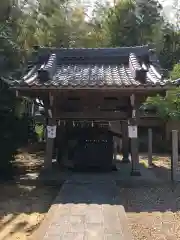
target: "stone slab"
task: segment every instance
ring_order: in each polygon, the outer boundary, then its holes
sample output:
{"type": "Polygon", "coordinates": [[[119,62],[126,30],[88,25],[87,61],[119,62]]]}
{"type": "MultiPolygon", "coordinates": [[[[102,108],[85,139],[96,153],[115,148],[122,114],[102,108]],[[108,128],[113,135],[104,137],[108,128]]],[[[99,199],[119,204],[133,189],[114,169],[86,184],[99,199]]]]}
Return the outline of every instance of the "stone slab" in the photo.
{"type": "Polygon", "coordinates": [[[94,179],[89,175],[84,177],[85,181],[83,184],[83,176],[80,177],[82,183],[72,181],[72,178],[64,184],[57,197],[54,203],[56,209],[48,224],[44,229],[41,226],[41,231],[44,231],[41,238],[37,239],[48,240],[71,240],[69,239],[78,240],[94,240],[92,239],[101,240],[115,239],[122,240],[132,240],[132,235],[129,229],[126,214],[123,206],[119,205],[118,190],[115,181],[109,181],[109,178],[99,179],[99,182],[95,177],[94,179]]]}

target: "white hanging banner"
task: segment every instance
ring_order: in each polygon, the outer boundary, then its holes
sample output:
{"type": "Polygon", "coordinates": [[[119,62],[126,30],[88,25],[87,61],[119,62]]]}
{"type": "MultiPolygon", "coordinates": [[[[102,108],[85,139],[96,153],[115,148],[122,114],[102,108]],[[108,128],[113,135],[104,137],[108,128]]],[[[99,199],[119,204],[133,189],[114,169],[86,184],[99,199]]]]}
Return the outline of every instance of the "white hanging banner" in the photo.
{"type": "Polygon", "coordinates": [[[133,110],[132,113],[132,118],[135,118],[136,116],[136,110],[133,110]]]}
{"type": "Polygon", "coordinates": [[[47,137],[53,139],[51,138],[56,138],[56,125],[52,126],[47,126],[47,137]]]}
{"type": "Polygon", "coordinates": [[[129,138],[137,138],[137,126],[133,126],[131,125],[129,126],[128,127],[128,132],[129,138]]]}

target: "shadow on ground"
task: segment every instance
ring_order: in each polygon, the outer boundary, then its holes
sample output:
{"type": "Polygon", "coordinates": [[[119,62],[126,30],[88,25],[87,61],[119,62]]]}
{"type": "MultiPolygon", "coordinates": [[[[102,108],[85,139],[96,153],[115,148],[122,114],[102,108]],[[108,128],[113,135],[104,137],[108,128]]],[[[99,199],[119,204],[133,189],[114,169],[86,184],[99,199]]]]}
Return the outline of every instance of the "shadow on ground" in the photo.
{"type": "MultiPolygon", "coordinates": [[[[151,212],[164,212],[169,211],[176,212],[180,211],[180,185],[170,182],[170,170],[161,166],[155,166],[151,169],[147,168],[146,163],[142,162],[140,168],[142,175],[141,177],[130,177],[131,168],[131,164],[122,164],[118,159],[116,163],[118,171],[106,173],[101,172],[77,173],[61,169],[55,161],[51,171],[45,172],[42,168],[44,153],[40,152],[32,151],[26,155],[19,161],[20,169],[14,183],[8,185],[1,184],[0,209],[0,231],[18,218],[22,214],[29,216],[34,213],[46,213],[55,198],[54,204],[63,204],[64,207],[74,204],[79,205],[79,204],[98,205],[106,204],[111,205],[123,205],[126,211],[130,213],[151,212]],[[5,220],[3,216],[8,216],[5,220]],[[31,160],[31,164],[27,164],[31,160]],[[56,196],[59,190],[58,196],[56,196]]],[[[11,231],[12,232],[23,229],[30,233],[34,231],[37,227],[36,225],[30,226],[24,218],[17,221],[11,231]]],[[[7,240],[7,236],[1,239],[7,240]]]]}
{"type": "MultiPolygon", "coordinates": [[[[126,212],[156,212],[154,211],[164,212],[169,211],[176,212],[180,210],[180,184],[172,182],[165,178],[168,170],[162,167],[155,167],[151,169],[146,168],[142,162],[140,166],[142,177],[130,177],[131,168],[131,164],[124,164],[117,162],[118,167],[118,171],[108,172],[110,173],[91,173],[93,172],[85,173],[74,173],[69,171],[68,173],[60,172],[54,164],[55,170],[48,174],[46,181],[51,181],[55,183],[62,180],[63,175],[66,179],[58,196],[55,201],[55,204],[96,204],[100,205],[104,204],[115,205],[124,205],[126,212]],[[163,172],[163,177],[159,175],[159,170],[163,172]]],[[[41,175],[40,173],[39,179],[45,178],[45,172],[41,175]]]]}
{"type": "Polygon", "coordinates": [[[11,240],[18,239],[25,239],[24,235],[29,235],[38,228],[39,225],[43,218],[45,213],[47,213],[53,201],[57,194],[57,190],[59,190],[59,187],[41,186],[20,185],[15,183],[8,184],[0,184],[1,191],[0,200],[0,239],[4,240],[13,239],[11,240]]]}
{"type": "Polygon", "coordinates": [[[40,172],[42,166],[43,152],[37,152],[33,151],[30,153],[22,151],[18,153],[15,169],[15,176],[13,181],[5,181],[0,183],[1,192],[0,197],[0,240],[13,240],[17,239],[21,240],[27,239],[27,236],[31,235],[39,226],[45,215],[48,211],[59,190],[59,186],[48,186],[43,184],[43,182],[39,183],[31,175],[37,176],[40,172]],[[21,180],[22,176],[25,176],[29,175],[29,179],[25,181],[21,180]]]}

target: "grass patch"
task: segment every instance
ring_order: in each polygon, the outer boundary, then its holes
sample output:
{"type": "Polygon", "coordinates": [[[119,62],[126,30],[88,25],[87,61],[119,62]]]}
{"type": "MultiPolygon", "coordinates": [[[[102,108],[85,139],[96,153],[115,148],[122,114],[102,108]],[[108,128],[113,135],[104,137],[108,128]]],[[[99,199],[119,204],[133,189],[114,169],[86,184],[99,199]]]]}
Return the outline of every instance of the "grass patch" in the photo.
{"type": "Polygon", "coordinates": [[[147,160],[141,159],[140,158],[140,162],[139,160],[140,164],[141,164],[146,168],[148,168],[149,167],[148,162],[147,160]]]}

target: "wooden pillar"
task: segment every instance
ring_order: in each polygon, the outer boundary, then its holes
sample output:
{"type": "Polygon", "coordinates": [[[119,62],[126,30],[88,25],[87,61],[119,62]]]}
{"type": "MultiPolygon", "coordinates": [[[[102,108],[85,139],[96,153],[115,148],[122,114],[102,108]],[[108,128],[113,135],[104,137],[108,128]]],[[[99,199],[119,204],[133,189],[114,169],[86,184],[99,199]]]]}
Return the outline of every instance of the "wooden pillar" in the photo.
{"type": "Polygon", "coordinates": [[[176,181],[178,180],[177,177],[178,161],[178,131],[176,130],[172,130],[172,150],[171,165],[171,179],[172,181],[176,181]]]}
{"type": "Polygon", "coordinates": [[[129,122],[129,134],[131,145],[131,157],[132,167],[131,176],[141,176],[139,162],[138,142],[137,119],[137,109],[135,96],[133,93],[130,99],[131,100],[132,112],[132,117],[129,122]]]}
{"type": "Polygon", "coordinates": [[[60,141],[60,133],[61,135],[60,128],[60,122],[58,122],[57,129],[57,142],[56,140],[57,148],[57,161],[60,165],[61,160],[61,156],[60,141]]]}
{"type": "MultiPolygon", "coordinates": [[[[49,137],[47,132],[46,137],[46,149],[45,153],[44,168],[49,169],[52,167],[53,149],[54,151],[54,138],[49,137]]],[[[54,119],[48,119],[48,124],[47,128],[50,127],[56,126],[55,125],[54,119]]],[[[47,131],[48,133],[48,130],[47,131]]]]}
{"type": "Polygon", "coordinates": [[[117,138],[115,137],[113,137],[113,153],[112,166],[112,170],[116,171],[117,170],[116,166],[117,154],[118,154],[117,149],[117,138]]]}
{"type": "Polygon", "coordinates": [[[122,159],[122,163],[128,163],[130,162],[129,157],[129,143],[128,128],[128,121],[126,120],[124,121],[122,121],[122,153],[123,157],[122,159]]]}
{"type": "Polygon", "coordinates": [[[49,105],[48,112],[49,116],[47,121],[46,132],[46,148],[45,152],[44,167],[46,169],[51,169],[52,165],[52,161],[54,148],[54,142],[56,134],[56,123],[54,102],[54,98],[50,93],[49,98],[49,105]],[[55,134],[54,135],[52,130],[51,132],[53,133],[51,135],[49,130],[51,129],[51,128],[55,130],[55,134]]]}
{"type": "Polygon", "coordinates": [[[153,166],[152,159],[152,130],[150,127],[148,130],[148,164],[150,168],[153,166]]]}
{"type": "MultiPolygon", "coordinates": [[[[57,159],[57,135],[55,139],[54,138],[53,147],[52,160],[52,161],[56,161],[57,159]]],[[[57,132],[57,129],[56,130],[57,132]]]]}
{"type": "Polygon", "coordinates": [[[113,137],[113,162],[115,163],[116,162],[117,152],[117,138],[115,137],[113,137]]]}

